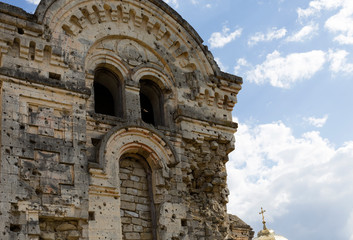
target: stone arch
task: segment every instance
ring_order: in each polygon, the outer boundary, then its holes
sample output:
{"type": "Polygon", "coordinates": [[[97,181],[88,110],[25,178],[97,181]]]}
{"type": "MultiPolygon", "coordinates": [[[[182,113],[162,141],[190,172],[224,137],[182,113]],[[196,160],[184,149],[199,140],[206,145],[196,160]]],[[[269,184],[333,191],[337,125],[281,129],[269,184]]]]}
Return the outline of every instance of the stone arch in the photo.
{"type": "Polygon", "coordinates": [[[92,51],[92,53],[87,55],[85,62],[86,70],[87,74],[93,74],[97,67],[102,67],[106,68],[116,74],[122,80],[123,80],[128,76],[129,72],[129,67],[114,54],[111,52],[107,50],[102,49],[100,50],[92,51]]]}
{"type": "Polygon", "coordinates": [[[144,64],[134,68],[132,72],[132,80],[137,83],[142,79],[148,79],[152,81],[164,92],[169,93],[169,92],[173,93],[174,86],[175,82],[164,70],[159,67],[151,64],[144,64]]]}
{"type": "Polygon", "coordinates": [[[139,84],[140,90],[140,97],[141,117],[144,122],[151,124],[155,126],[169,126],[171,119],[166,119],[170,116],[166,112],[171,112],[176,106],[176,98],[175,83],[172,78],[168,77],[168,74],[159,67],[153,64],[142,64],[142,65],[135,67],[132,72],[132,81],[139,84]],[[146,112],[145,108],[151,108],[146,112]],[[154,120],[145,120],[151,118],[154,120]]]}
{"type": "MultiPolygon", "coordinates": [[[[100,146],[98,154],[98,161],[100,168],[102,168],[112,185],[115,187],[118,180],[116,174],[117,170],[116,162],[125,154],[137,154],[145,158],[152,170],[153,174],[160,170],[165,173],[169,171],[169,166],[176,165],[179,161],[175,151],[171,146],[172,146],[162,135],[155,130],[150,129],[148,126],[117,126],[110,131],[102,140],[100,146]]],[[[158,181],[155,174],[153,181],[158,181]]]]}
{"type": "MultiPolygon", "coordinates": [[[[101,141],[98,154],[99,165],[90,167],[90,204],[93,211],[99,207],[102,201],[108,201],[112,202],[114,212],[106,212],[104,217],[96,218],[96,221],[92,222],[92,227],[102,224],[106,224],[106,218],[111,219],[112,223],[106,229],[116,236],[111,239],[122,239],[122,233],[124,233],[121,223],[123,222],[121,210],[129,208],[123,200],[132,196],[123,196],[120,181],[122,180],[120,170],[120,161],[126,156],[133,156],[143,160],[150,170],[151,180],[150,179],[151,187],[152,203],[150,208],[151,212],[151,218],[154,222],[154,226],[152,229],[152,236],[156,236],[157,226],[157,222],[162,218],[159,214],[159,210],[167,200],[167,196],[163,194],[167,191],[166,186],[167,182],[170,178],[170,172],[169,167],[172,167],[179,163],[178,157],[171,144],[158,132],[149,128],[147,125],[142,124],[138,126],[121,125],[114,128],[109,132],[106,135],[101,141]],[[152,213],[156,214],[153,217],[152,213]]],[[[98,232],[92,231],[92,236],[100,236],[105,233],[103,230],[98,232]]],[[[145,211],[147,206],[139,206],[138,211],[145,211]]],[[[149,237],[145,239],[158,239],[155,237],[149,237]]],[[[135,214],[143,214],[139,212],[132,215],[140,217],[135,214]]],[[[138,237],[134,239],[143,239],[138,237]]]]}
{"type": "MultiPolygon", "coordinates": [[[[151,178],[150,182],[152,186],[153,205],[157,211],[153,211],[156,215],[150,217],[156,221],[160,221],[159,210],[168,199],[168,195],[163,194],[167,192],[167,181],[170,180],[170,169],[179,163],[178,156],[170,143],[159,132],[149,128],[147,125],[128,125],[122,124],[109,131],[101,141],[99,145],[98,153],[98,165],[94,164],[90,164],[89,202],[91,214],[96,221],[89,221],[90,227],[90,237],[98,239],[109,234],[112,239],[122,239],[123,228],[121,224],[122,222],[121,207],[128,208],[121,205],[123,199],[129,198],[129,196],[122,197],[120,182],[120,160],[127,156],[133,156],[144,160],[146,164],[150,167],[151,178]],[[109,208],[104,208],[104,203],[109,203],[109,208]],[[112,222],[107,225],[107,221],[112,222]]],[[[145,211],[144,206],[140,206],[137,210],[145,211]]],[[[157,238],[136,238],[134,239],[155,239],[157,238]]]]}
{"type": "Polygon", "coordinates": [[[110,70],[111,67],[106,65],[98,65],[95,70],[94,77],[94,82],[93,86],[94,90],[94,94],[95,112],[98,113],[113,116],[123,117],[124,113],[123,88],[123,82],[121,78],[119,78],[115,72],[110,70]]]}
{"type": "Polygon", "coordinates": [[[38,22],[48,26],[48,30],[54,39],[58,39],[59,35],[67,35],[60,40],[64,49],[74,47],[80,48],[79,45],[84,45],[88,43],[93,43],[103,36],[110,36],[115,35],[122,36],[126,36],[144,41],[147,45],[159,50],[164,55],[169,55],[173,60],[171,64],[178,65],[183,72],[192,72],[199,69],[203,76],[214,75],[219,75],[221,71],[208,51],[202,44],[203,41],[192,27],[184,20],[171,8],[166,4],[159,0],[140,1],[128,0],[122,1],[108,0],[103,3],[98,1],[58,0],[42,0],[37,9],[35,14],[38,18],[38,22]],[[146,38],[142,37],[141,33],[152,37],[146,38]],[[85,39],[84,43],[79,39],[85,39]],[[193,50],[198,48],[200,51],[193,50]]]}
{"type": "Polygon", "coordinates": [[[106,90],[107,90],[111,93],[114,106],[113,113],[108,115],[120,117],[127,117],[125,112],[126,108],[125,93],[125,81],[129,75],[129,67],[122,61],[109,51],[103,49],[93,52],[85,59],[86,65],[86,74],[85,78],[86,85],[90,88],[92,93],[89,100],[92,112],[103,114],[97,110],[96,93],[95,91],[97,87],[97,82],[106,90]],[[103,82],[96,78],[99,71],[106,71],[112,75],[111,80],[116,82],[115,84],[111,83],[103,82]]]}
{"type": "Polygon", "coordinates": [[[154,49],[150,46],[137,38],[127,36],[111,35],[107,37],[103,37],[95,41],[90,47],[85,57],[85,61],[86,71],[90,71],[97,63],[105,62],[112,65],[116,66],[125,77],[130,74],[132,79],[138,85],[140,75],[146,75],[146,72],[155,78],[160,78],[161,82],[159,84],[162,89],[166,88],[171,89],[175,81],[174,76],[172,72],[171,67],[167,62],[172,60],[166,55],[162,56],[163,54],[154,49]]]}

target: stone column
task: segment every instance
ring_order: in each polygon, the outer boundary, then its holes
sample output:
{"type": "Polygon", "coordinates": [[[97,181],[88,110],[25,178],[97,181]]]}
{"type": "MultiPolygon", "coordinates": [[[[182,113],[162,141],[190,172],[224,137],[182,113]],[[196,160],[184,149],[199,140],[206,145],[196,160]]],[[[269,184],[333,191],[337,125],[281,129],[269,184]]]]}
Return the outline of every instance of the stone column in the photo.
{"type": "Polygon", "coordinates": [[[126,85],[125,88],[125,92],[126,112],[126,116],[128,120],[132,121],[136,121],[136,120],[141,118],[140,99],[140,98],[139,94],[140,90],[138,87],[134,86],[130,86],[126,85]]]}

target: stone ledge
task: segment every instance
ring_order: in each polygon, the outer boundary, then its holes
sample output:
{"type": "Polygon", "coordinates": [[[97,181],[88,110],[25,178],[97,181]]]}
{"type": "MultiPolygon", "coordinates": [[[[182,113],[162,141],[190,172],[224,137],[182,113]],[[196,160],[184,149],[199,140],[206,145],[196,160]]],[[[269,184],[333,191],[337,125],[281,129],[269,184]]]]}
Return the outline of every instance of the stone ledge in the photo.
{"type": "Polygon", "coordinates": [[[206,116],[202,112],[198,112],[195,108],[193,108],[186,106],[178,106],[177,110],[174,114],[174,119],[178,122],[183,119],[183,117],[205,122],[212,123],[212,125],[218,125],[236,129],[238,128],[238,123],[237,123],[230,121],[223,120],[212,117],[206,116]]]}
{"type": "Polygon", "coordinates": [[[33,22],[37,20],[36,16],[32,14],[28,13],[24,10],[23,9],[6,3],[0,2],[0,12],[3,13],[19,18],[24,19],[29,21],[33,21],[33,22]]]}
{"type": "Polygon", "coordinates": [[[15,78],[21,80],[28,81],[28,82],[40,84],[48,86],[78,93],[83,94],[87,99],[91,94],[91,90],[86,87],[80,87],[75,85],[75,84],[68,82],[63,82],[42,76],[34,72],[30,73],[3,67],[1,67],[0,70],[0,75],[15,78]]]}

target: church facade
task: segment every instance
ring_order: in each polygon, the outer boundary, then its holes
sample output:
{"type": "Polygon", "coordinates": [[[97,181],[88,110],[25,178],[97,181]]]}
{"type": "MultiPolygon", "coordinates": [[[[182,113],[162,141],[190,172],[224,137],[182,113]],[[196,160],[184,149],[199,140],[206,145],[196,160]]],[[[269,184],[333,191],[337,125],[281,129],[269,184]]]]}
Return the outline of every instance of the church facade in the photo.
{"type": "Polygon", "coordinates": [[[200,37],[188,23],[162,0],[42,0],[33,15],[13,6],[0,3],[0,99],[1,103],[0,210],[0,239],[65,240],[171,239],[176,240],[227,239],[248,240],[253,238],[252,229],[236,216],[227,214],[226,205],[228,201],[227,174],[225,166],[230,152],[234,149],[234,134],[238,125],[232,121],[232,111],[242,83],[241,78],[221,71],[200,37]]]}

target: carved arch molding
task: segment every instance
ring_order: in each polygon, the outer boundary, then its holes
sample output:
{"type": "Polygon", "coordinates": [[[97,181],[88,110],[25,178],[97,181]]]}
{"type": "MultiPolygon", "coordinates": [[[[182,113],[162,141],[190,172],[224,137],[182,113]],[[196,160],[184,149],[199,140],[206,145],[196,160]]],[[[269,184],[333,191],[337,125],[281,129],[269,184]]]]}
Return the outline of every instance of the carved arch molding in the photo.
{"type": "MultiPolygon", "coordinates": [[[[36,14],[41,22],[48,28],[47,33],[51,39],[59,39],[62,47],[67,50],[78,49],[86,49],[85,52],[88,52],[87,46],[92,46],[93,44],[107,36],[125,36],[130,39],[136,39],[153,48],[159,54],[159,60],[154,62],[160,63],[163,58],[168,61],[162,62],[163,66],[168,73],[173,71],[172,65],[177,66],[185,72],[190,72],[198,70],[205,76],[214,75],[213,64],[213,60],[206,56],[200,39],[196,32],[186,29],[173,18],[169,15],[178,13],[167,13],[158,6],[148,0],[141,1],[127,0],[118,1],[114,0],[101,1],[57,0],[47,0],[38,7],[36,14]],[[46,7],[45,2],[51,3],[46,7]]],[[[144,53],[138,49],[138,44],[127,46],[130,48],[121,52],[122,56],[129,60],[130,65],[135,65],[139,62],[144,61],[144,53]]],[[[187,28],[192,28],[188,24],[187,28]]]]}
{"type": "Polygon", "coordinates": [[[150,47],[135,39],[130,39],[125,37],[113,36],[109,36],[98,41],[92,45],[86,56],[85,63],[86,68],[91,75],[91,71],[95,70],[97,66],[101,65],[102,66],[113,67],[112,71],[118,74],[122,79],[126,79],[130,74],[133,82],[134,81],[136,85],[142,77],[151,77],[156,80],[156,84],[162,89],[166,89],[171,90],[175,84],[175,79],[173,79],[173,75],[166,61],[150,47]]]}
{"type": "MultiPolygon", "coordinates": [[[[103,202],[110,203],[109,208],[103,207],[96,216],[95,221],[90,221],[90,238],[98,237],[107,232],[111,233],[112,239],[122,239],[123,234],[127,234],[124,229],[126,219],[131,217],[137,221],[144,219],[151,221],[153,225],[144,229],[152,236],[142,239],[156,239],[156,233],[159,229],[156,222],[163,220],[163,216],[156,217],[159,207],[164,205],[167,201],[165,193],[166,191],[166,182],[170,177],[170,172],[169,168],[179,163],[178,157],[170,143],[157,132],[145,126],[117,126],[110,131],[101,141],[98,155],[99,167],[90,169],[89,203],[91,211],[95,211],[103,202]],[[134,203],[129,202],[129,198],[134,199],[134,203]],[[147,184],[148,194],[145,194],[147,184]],[[126,179],[132,180],[134,181],[126,181],[126,179]]],[[[134,239],[141,239],[139,236],[134,239]]]]}
{"type": "Polygon", "coordinates": [[[157,132],[146,127],[134,126],[127,126],[125,127],[115,127],[102,139],[99,150],[98,157],[99,164],[107,178],[112,180],[112,184],[116,185],[119,179],[113,179],[116,175],[118,165],[117,163],[123,155],[130,154],[138,154],[146,160],[153,172],[160,170],[163,172],[169,172],[169,166],[173,166],[180,162],[172,145],[157,132]]]}

